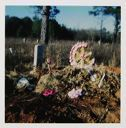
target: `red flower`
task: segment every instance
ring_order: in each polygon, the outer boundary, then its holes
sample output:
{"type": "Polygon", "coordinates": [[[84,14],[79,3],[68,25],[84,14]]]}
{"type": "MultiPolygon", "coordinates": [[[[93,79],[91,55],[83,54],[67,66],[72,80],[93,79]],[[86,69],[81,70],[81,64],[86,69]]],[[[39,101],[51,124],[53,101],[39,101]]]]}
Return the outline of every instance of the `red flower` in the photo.
{"type": "Polygon", "coordinates": [[[45,96],[53,95],[57,92],[53,89],[54,90],[50,89],[46,89],[42,94],[45,96]]]}

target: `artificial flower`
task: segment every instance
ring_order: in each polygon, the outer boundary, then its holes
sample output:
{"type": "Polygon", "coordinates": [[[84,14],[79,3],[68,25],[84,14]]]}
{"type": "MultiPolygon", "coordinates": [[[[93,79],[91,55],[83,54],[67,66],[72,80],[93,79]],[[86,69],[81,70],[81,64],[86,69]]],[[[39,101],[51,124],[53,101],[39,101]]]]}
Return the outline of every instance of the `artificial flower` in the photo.
{"type": "Polygon", "coordinates": [[[68,96],[72,99],[77,98],[82,95],[82,89],[81,88],[77,89],[73,88],[72,90],[68,92],[68,96]]]}
{"type": "Polygon", "coordinates": [[[70,55],[69,60],[71,65],[76,68],[85,68],[85,69],[89,66],[93,65],[94,63],[94,58],[90,60],[88,60],[88,64],[87,64],[83,61],[87,59],[86,58],[91,56],[92,52],[85,52],[85,50],[83,49],[87,48],[88,44],[84,42],[79,42],[73,46],[70,52],[70,55]],[[81,47],[83,51],[81,53],[77,51],[79,50],[77,49],[81,49],[81,47]],[[77,56],[79,58],[77,59],[76,59],[77,56]],[[80,60],[78,63],[78,59],[80,60]],[[79,54],[81,55],[78,55],[79,54]]]}
{"type": "Polygon", "coordinates": [[[42,94],[45,96],[53,95],[57,92],[53,89],[46,89],[42,94]]]}

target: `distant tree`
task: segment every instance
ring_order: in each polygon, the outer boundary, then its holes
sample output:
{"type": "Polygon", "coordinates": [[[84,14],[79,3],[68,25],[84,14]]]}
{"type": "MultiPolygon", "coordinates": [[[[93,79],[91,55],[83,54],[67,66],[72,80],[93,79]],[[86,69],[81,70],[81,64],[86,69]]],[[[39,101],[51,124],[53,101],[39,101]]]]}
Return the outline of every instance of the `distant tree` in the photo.
{"type": "Polygon", "coordinates": [[[25,17],[20,20],[22,20],[23,32],[22,36],[25,37],[31,36],[32,32],[32,26],[33,22],[32,22],[31,18],[27,17],[25,17]]]}
{"type": "Polygon", "coordinates": [[[41,29],[41,34],[40,38],[42,43],[47,44],[48,44],[49,37],[48,33],[49,35],[48,31],[49,33],[49,18],[55,17],[60,11],[55,7],[57,6],[35,6],[34,8],[37,10],[34,12],[40,14],[42,18],[41,29]]]}
{"type": "Polygon", "coordinates": [[[9,34],[9,29],[8,29],[10,17],[11,16],[7,15],[5,17],[5,36],[7,37],[9,34]]]}
{"type": "Polygon", "coordinates": [[[92,15],[96,16],[100,16],[100,21],[101,19],[100,26],[100,42],[102,42],[102,34],[103,24],[104,18],[103,20],[104,13],[103,9],[104,11],[104,7],[93,7],[93,11],[89,11],[89,14],[92,15]]]}
{"type": "MultiPolygon", "coordinates": [[[[49,18],[49,39],[52,43],[53,42],[56,40],[71,40],[82,41],[82,40],[86,41],[88,40],[93,42],[98,41],[99,41],[100,37],[100,31],[95,29],[85,29],[79,30],[69,28],[64,25],[59,24],[55,19],[56,18],[49,18]]],[[[6,16],[5,19],[5,26],[6,30],[5,31],[6,37],[32,37],[39,38],[41,33],[41,19],[39,17],[35,16],[32,21],[29,17],[25,17],[21,19],[16,17],[12,17],[6,16]]],[[[112,34],[109,32],[104,28],[102,30],[103,39],[103,43],[106,42],[112,42],[112,34]]],[[[120,33],[118,33],[118,41],[120,38],[120,33]]]]}
{"type": "Polygon", "coordinates": [[[27,37],[31,36],[32,30],[32,21],[29,17],[25,17],[21,19],[17,17],[12,17],[6,16],[5,19],[5,33],[6,37],[27,37]]]}
{"type": "Polygon", "coordinates": [[[59,25],[57,21],[55,19],[51,19],[50,21],[49,19],[49,39],[50,41],[57,40],[58,40],[59,35],[60,33],[61,25],[59,25]]]}
{"type": "Polygon", "coordinates": [[[55,19],[50,19],[49,22],[49,39],[50,41],[57,40],[73,40],[74,38],[74,34],[72,33],[74,33],[72,29],[68,28],[64,25],[60,25],[55,19]]]}
{"type": "Polygon", "coordinates": [[[121,15],[121,8],[118,6],[114,7],[107,7],[104,11],[105,16],[106,15],[110,15],[114,17],[115,21],[114,27],[115,25],[114,32],[114,41],[117,42],[117,38],[120,31],[120,27],[121,15]]]}
{"type": "Polygon", "coordinates": [[[9,17],[11,18],[7,18],[7,20],[5,22],[6,26],[5,27],[5,32],[6,36],[11,37],[16,37],[17,35],[18,28],[21,26],[21,22],[20,18],[14,17],[9,17]]]}
{"type": "Polygon", "coordinates": [[[83,41],[87,41],[89,36],[86,30],[82,29],[83,30],[76,30],[76,33],[74,39],[76,40],[83,41]]]}
{"type": "Polygon", "coordinates": [[[100,37],[100,36],[99,32],[100,34],[99,30],[93,29],[89,29],[87,30],[86,31],[88,36],[87,37],[88,39],[86,40],[90,40],[92,42],[99,41],[100,37]]]}
{"type": "MultiPolygon", "coordinates": [[[[94,10],[89,12],[89,13],[95,16],[102,15],[102,16],[105,15],[109,15],[114,17],[115,21],[114,27],[115,25],[114,32],[114,42],[117,42],[117,37],[120,30],[120,26],[121,14],[121,10],[119,6],[99,6],[101,7],[97,6],[92,9],[94,10]]],[[[102,25],[103,21],[101,19],[101,34],[102,32],[102,25]]]]}
{"type": "Polygon", "coordinates": [[[41,19],[35,16],[34,18],[33,16],[33,20],[32,31],[32,36],[36,38],[39,38],[40,37],[41,29],[41,19]]]}

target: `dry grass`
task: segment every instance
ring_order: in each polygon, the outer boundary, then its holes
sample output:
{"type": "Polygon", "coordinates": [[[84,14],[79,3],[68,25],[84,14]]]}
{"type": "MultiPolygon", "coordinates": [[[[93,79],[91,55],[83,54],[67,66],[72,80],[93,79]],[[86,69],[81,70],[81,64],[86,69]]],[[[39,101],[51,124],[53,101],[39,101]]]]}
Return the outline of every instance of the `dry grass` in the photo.
{"type": "MultiPolygon", "coordinates": [[[[30,65],[27,67],[31,67],[33,63],[33,62],[34,45],[37,43],[36,39],[28,39],[24,44],[23,39],[9,38],[7,38],[6,41],[5,47],[6,51],[5,55],[6,65],[6,69],[11,70],[9,69],[14,69],[16,65],[22,64],[28,66],[26,65],[30,65]],[[13,55],[9,52],[9,48],[12,48],[14,52],[14,55],[13,55]]],[[[91,49],[96,60],[96,63],[99,64],[103,63],[105,65],[119,67],[120,65],[120,44],[111,44],[107,43],[99,45],[97,42],[92,42],[94,43],[89,43],[89,48],[91,49]]],[[[50,42],[48,46],[47,47],[45,55],[51,56],[52,59],[58,67],[63,67],[67,65],[69,65],[69,54],[71,47],[77,42],[73,41],[53,41],[55,42],[50,42]]]]}

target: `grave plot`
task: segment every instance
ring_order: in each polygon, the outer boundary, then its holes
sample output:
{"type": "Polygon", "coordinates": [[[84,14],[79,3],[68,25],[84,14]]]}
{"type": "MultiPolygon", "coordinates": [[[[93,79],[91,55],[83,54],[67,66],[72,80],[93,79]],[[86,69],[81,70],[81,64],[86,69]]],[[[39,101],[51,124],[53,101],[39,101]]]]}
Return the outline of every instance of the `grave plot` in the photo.
{"type": "Polygon", "coordinates": [[[6,76],[6,87],[10,87],[11,92],[5,92],[9,95],[6,97],[5,120],[8,123],[13,123],[17,122],[22,123],[79,123],[120,123],[120,69],[111,67],[106,67],[102,65],[96,65],[95,60],[90,52],[87,48],[87,44],[83,43],[78,43],[73,46],[70,53],[70,65],[62,69],[52,69],[50,57],[46,61],[48,70],[42,69],[41,70],[36,67],[33,71],[25,75],[21,76],[17,74],[12,77],[6,76]]]}

